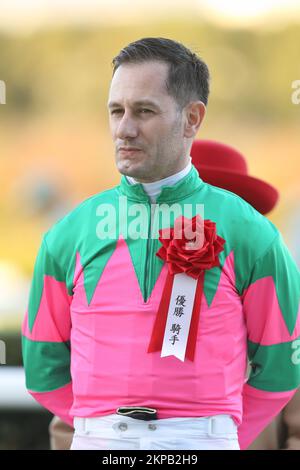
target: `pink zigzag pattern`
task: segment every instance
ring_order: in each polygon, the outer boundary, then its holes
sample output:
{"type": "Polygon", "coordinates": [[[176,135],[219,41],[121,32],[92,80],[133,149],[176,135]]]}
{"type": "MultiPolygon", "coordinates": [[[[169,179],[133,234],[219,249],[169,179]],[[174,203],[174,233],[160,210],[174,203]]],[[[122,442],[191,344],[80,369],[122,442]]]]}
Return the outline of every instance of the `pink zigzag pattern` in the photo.
{"type": "Polygon", "coordinates": [[[242,297],[249,338],[252,342],[264,345],[270,345],[293,341],[300,336],[300,319],[299,310],[294,330],[291,336],[290,335],[280,308],[273,278],[271,275],[257,280],[247,288],[242,297]]]}
{"type": "Polygon", "coordinates": [[[70,340],[71,319],[70,316],[70,305],[72,298],[68,293],[64,282],[58,281],[49,275],[44,275],[44,283],[42,295],[39,307],[32,331],[30,331],[28,321],[28,309],[26,311],[22,326],[22,334],[29,339],[33,341],[56,342],[65,342],[70,340]]]}
{"type": "MultiPolygon", "coordinates": [[[[148,300],[144,303],[126,242],[120,234],[116,249],[107,263],[89,306],[87,304],[83,280],[84,274],[78,251],[76,255],[76,266],[74,276],[74,292],[77,296],[78,306],[74,306],[76,311],[86,309],[93,311],[101,303],[101,310],[118,310],[121,303],[124,311],[141,308],[141,304],[146,312],[148,307],[158,309],[159,303],[167,273],[167,266],[164,265],[148,300]]],[[[281,312],[273,279],[271,276],[258,280],[249,286],[242,298],[244,312],[248,333],[248,339],[263,345],[269,345],[291,341],[299,337],[300,333],[300,318],[299,313],[295,328],[291,337],[288,331],[281,312]]],[[[45,274],[43,291],[38,313],[31,333],[28,324],[28,310],[26,313],[22,327],[23,334],[28,338],[35,341],[50,341],[57,342],[68,341],[70,337],[71,320],[69,311],[73,296],[68,295],[65,283],[56,280],[51,276],[45,274]]],[[[233,298],[231,291],[235,288],[234,255],[232,251],[225,260],[217,291],[210,307],[208,307],[204,294],[202,298],[201,312],[216,310],[217,305],[221,306],[227,303],[230,296],[232,301],[237,304],[241,301],[237,296],[233,298]]]]}
{"type": "MultiPolygon", "coordinates": [[[[126,242],[121,234],[116,249],[106,265],[89,306],[87,304],[84,286],[84,273],[80,260],[80,254],[77,252],[76,268],[75,272],[76,284],[74,291],[75,302],[73,301],[72,309],[74,313],[82,315],[86,312],[98,314],[100,310],[103,316],[109,332],[115,330],[116,317],[120,331],[125,330],[129,327],[126,312],[135,316],[135,329],[150,332],[159,306],[167,273],[167,264],[164,265],[148,301],[144,302],[126,242]],[[148,313],[147,318],[142,313],[148,313]]],[[[218,342],[219,348],[225,358],[231,353],[228,349],[228,342],[232,337],[232,329],[239,328],[241,340],[245,340],[244,318],[241,309],[241,301],[236,291],[233,293],[235,284],[234,263],[233,252],[231,252],[225,262],[220,278],[219,285],[212,303],[209,307],[204,294],[202,297],[199,329],[214,336],[213,342],[218,342]],[[224,323],[219,319],[223,308],[229,310],[224,323]]],[[[76,320],[79,324],[82,320],[77,316],[76,320]]],[[[211,344],[210,348],[215,348],[215,344],[211,344]]],[[[82,329],[86,326],[82,323],[82,329]]]]}

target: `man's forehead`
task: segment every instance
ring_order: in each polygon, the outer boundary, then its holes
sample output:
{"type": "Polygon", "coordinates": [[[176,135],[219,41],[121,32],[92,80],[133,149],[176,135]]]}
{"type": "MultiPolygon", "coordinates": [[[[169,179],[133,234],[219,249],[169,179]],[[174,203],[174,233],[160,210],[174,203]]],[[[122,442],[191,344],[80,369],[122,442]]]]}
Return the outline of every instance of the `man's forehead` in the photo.
{"type": "Polygon", "coordinates": [[[133,105],[153,105],[159,107],[162,100],[166,99],[169,94],[166,87],[167,65],[157,61],[138,64],[125,64],[120,66],[116,71],[113,77],[109,91],[108,106],[113,102],[116,103],[126,102],[133,105]]]}

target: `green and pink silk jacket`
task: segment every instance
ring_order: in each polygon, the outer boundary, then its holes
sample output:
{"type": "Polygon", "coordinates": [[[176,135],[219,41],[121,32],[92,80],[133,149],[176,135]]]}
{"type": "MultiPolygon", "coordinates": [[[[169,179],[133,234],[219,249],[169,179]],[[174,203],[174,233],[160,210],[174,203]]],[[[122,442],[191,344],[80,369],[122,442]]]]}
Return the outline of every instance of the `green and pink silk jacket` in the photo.
{"type": "Polygon", "coordinates": [[[167,273],[167,265],[156,254],[161,245],[157,237],[126,237],[124,227],[132,218],[129,212],[132,204],[142,204],[146,207],[149,221],[153,212],[150,201],[141,184],[131,185],[123,175],[118,186],[88,198],[56,223],[44,234],[35,264],[28,305],[22,327],[22,346],[27,390],[39,403],[72,426],[74,417],[95,417],[115,413],[117,407],[138,405],[158,408],[158,418],[208,416],[220,414],[230,414],[238,426],[240,448],[245,449],[290,400],[300,384],[300,361],[299,272],[278,230],[273,224],[237,195],[205,183],[193,165],[190,172],[173,186],[164,186],[156,201],[156,209],[174,204],[191,204],[196,215],[196,204],[204,204],[204,218],[216,223],[217,234],[226,240],[223,251],[219,256],[221,266],[206,270],[194,361],[180,361],[175,356],[161,357],[161,352],[147,352],[167,273]],[[99,237],[99,206],[112,205],[116,216],[115,237],[99,237]],[[127,198],[127,217],[118,217],[120,196],[127,198]],[[247,356],[252,367],[247,377],[247,356]]]}

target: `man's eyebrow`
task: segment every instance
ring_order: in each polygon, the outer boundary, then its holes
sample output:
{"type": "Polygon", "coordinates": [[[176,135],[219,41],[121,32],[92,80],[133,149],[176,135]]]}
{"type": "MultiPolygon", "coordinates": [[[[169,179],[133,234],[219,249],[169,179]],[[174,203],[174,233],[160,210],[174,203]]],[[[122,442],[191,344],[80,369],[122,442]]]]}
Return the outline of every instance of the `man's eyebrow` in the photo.
{"type": "MultiPolygon", "coordinates": [[[[138,106],[143,105],[155,107],[159,109],[160,109],[159,105],[153,101],[148,99],[142,99],[144,100],[140,100],[133,102],[133,106],[138,106]]],[[[121,106],[119,102],[114,101],[108,103],[108,108],[116,107],[120,107],[121,106]]]]}

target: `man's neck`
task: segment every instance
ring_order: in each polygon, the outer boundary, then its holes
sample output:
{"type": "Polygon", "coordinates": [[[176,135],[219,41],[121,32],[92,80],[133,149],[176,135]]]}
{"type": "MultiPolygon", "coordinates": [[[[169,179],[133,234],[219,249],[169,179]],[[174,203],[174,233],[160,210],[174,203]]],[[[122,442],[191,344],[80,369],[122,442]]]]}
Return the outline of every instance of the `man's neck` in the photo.
{"type": "MultiPolygon", "coordinates": [[[[178,172],[165,178],[159,180],[154,182],[146,183],[141,183],[143,187],[145,192],[147,193],[150,198],[151,202],[155,202],[157,198],[161,191],[162,186],[171,186],[175,184],[185,176],[188,174],[191,168],[191,157],[189,157],[189,161],[185,168],[178,172]]],[[[131,184],[135,184],[140,183],[132,177],[126,176],[127,181],[131,184]]]]}

